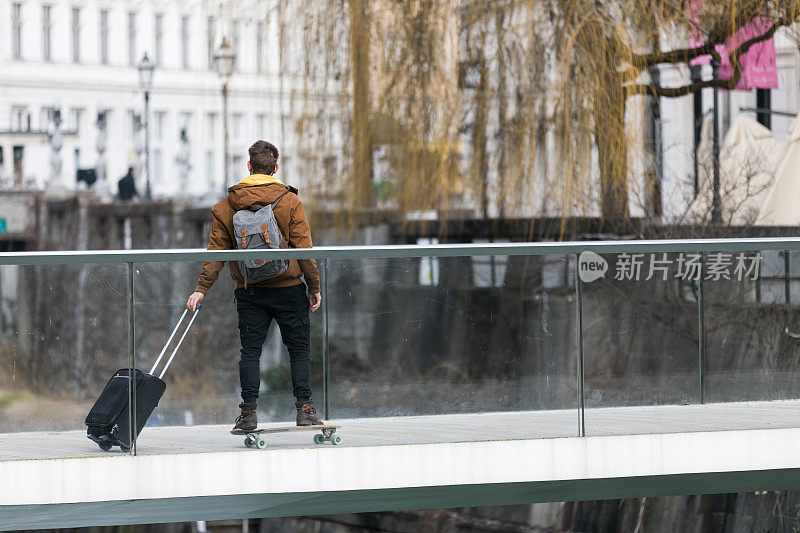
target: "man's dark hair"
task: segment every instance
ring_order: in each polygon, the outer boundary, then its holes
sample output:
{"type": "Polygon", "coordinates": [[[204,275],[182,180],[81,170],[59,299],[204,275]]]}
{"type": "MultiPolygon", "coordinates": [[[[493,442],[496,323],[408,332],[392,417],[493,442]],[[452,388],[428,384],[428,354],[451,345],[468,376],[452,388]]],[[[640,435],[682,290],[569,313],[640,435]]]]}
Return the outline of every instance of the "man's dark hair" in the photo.
{"type": "Polygon", "coordinates": [[[279,155],[278,149],[272,144],[263,140],[258,140],[248,150],[251,166],[251,172],[254,174],[262,174],[271,175],[275,172],[275,168],[279,155]]]}

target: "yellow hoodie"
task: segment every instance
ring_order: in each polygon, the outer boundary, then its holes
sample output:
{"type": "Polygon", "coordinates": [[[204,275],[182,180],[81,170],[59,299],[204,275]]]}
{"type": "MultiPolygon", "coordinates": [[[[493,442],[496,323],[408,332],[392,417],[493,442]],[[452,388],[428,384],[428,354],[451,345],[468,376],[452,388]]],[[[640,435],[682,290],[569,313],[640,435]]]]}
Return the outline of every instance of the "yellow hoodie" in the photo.
{"type": "Polygon", "coordinates": [[[262,185],[274,183],[284,185],[279,179],[275,177],[270,175],[258,174],[253,174],[247,177],[246,177],[239,182],[240,185],[262,185]]]}

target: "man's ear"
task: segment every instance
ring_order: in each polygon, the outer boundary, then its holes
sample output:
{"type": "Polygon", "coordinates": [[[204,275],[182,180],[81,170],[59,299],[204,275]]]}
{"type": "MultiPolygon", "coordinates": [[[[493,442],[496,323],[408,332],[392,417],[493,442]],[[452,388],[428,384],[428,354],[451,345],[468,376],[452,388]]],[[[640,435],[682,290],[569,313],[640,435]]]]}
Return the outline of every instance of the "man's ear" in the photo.
{"type": "Polygon", "coordinates": [[[252,173],[252,169],[251,162],[249,161],[247,161],[247,166],[248,172],[252,173]]]}
{"type": "Polygon", "coordinates": [[[277,163],[276,162],[275,167],[273,172],[274,173],[272,174],[277,173],[277,172],[279,168],[279,164],[277,163]]]}

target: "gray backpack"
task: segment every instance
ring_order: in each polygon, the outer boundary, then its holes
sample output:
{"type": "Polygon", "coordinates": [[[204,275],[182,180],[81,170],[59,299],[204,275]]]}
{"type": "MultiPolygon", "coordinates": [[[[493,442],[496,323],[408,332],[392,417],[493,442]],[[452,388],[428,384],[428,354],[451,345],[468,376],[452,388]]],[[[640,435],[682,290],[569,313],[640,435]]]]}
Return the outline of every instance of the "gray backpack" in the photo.
{"type": "MultiPolygon", "coordinates": [[[[249,210],[241,210],[236,212],[233,217],[234,233],[237,249],[269,249],[286,248],[287,244],[278,226],[273,210],[283,196],[282,194],[276,201],[266,206],[253,205],[249,210]]],[[[248,259],[238,262],[239,269],[246,283],[257,283],[277,276],[285,272],[289,266],[289,259],[270,260],[248,259]]]]}

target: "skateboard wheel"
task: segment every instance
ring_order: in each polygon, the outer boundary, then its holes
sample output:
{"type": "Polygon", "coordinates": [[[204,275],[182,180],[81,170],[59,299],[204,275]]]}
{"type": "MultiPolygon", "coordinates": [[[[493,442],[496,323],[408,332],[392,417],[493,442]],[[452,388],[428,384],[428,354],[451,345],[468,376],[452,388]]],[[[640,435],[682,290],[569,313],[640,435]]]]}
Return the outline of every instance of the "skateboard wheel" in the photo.
{"type": "Polygon", "coordinates": [[[245,446],[249,448],[253,446],[255,442],[253,438],[249,436],[245,438],[244,442],[245,446]]]}
{"type": "Polygon", "coordinates": [[[256,445],[258,449],[264,449],[267,447],[267,443],[265,439],[263,438],[258,438],[257,442],[256,440],[256,445]]]}
{"type": "Polygon", "coordinates": [[[331,437],[331,441],[333,445],[337,445],[341,444],[342,440],[342,438],[340,435],[336,434],[335,434],[331,437]]]}
{"type": "Polygon", "coordinates": [[[321,434],[315,434],[313,438],[313,442],[316,444],[322,444],[325,440],[325,436],[321,434]]]}
{"type": "Polygon", "coordinates": [[[112,448],[113,444],[110,440],[102,440],[98,443],[100,448],[104,451],[108,451],[112,448]]]}

